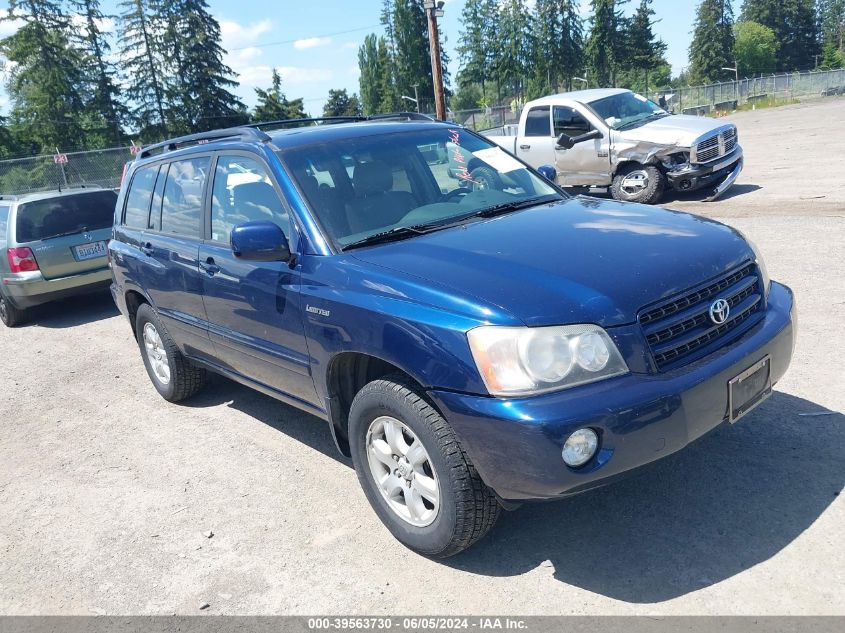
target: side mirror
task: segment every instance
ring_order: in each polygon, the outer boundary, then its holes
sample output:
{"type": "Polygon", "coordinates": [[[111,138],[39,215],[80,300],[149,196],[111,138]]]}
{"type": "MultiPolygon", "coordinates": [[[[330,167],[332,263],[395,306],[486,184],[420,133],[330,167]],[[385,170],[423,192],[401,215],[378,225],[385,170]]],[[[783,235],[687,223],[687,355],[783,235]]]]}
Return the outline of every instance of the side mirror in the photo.
{"type": "Polygon", "coordinates": [[[557,148],[570,149],[579,143],[595,139],[603,138],[602,133],[596,129],[591,130],[578,136],[572,137],[565,134],[560,135],[557,140],[557,148]]]}
{"type": "Polygon", "coordinates": [[[273,222],[267,221],[253,221],[240,224],[234,227],[231,234],[231,247],[235,257],[245,260],[266,262],[279,261],[290,261],[291,254],[288,242],[281,228],[273,222]]]}
{"type": "Polygon", "coordinates": [[[542,165],[537,168],[538,173],[550,182],[555,183],[556,177],[556,170],[553,166],[549,165],[542,165]]]}

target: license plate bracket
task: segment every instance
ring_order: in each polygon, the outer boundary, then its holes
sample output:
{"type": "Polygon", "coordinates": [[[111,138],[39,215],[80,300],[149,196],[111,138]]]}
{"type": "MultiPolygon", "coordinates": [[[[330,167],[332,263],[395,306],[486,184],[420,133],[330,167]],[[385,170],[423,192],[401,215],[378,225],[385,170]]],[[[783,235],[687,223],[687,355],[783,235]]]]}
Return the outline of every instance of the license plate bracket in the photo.
{"type": "Polygon", "coordinates": [[[771,359],[768,355],[732,379],[728,383],[728,396],[729,422],[733,424],[771,395],[772,391],[771,378],[771,359]]]}

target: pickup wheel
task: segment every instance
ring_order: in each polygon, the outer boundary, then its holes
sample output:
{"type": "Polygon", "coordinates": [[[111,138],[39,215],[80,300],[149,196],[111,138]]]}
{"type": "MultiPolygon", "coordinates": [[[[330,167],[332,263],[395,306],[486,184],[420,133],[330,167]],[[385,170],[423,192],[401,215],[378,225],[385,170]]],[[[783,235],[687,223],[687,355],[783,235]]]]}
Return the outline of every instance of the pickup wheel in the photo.
{"type": "Polygon", "coordinates": [[[411,549],[429,557],[444,558],[465,550],[485,535],[497,520],[501,508],[491,490],[484,484],[449,424],[402,375],[371,381],[356,396],[349,412],[349,435],[353,462],[360,482],[369,502],[382,522],[398,540],[411,549]]]}
{"type": "Polygon", "coordinates": [[[15,327],[23,322],[24,318],[24,311],[17,308],[0,292],[0,320],[9,328],[15,327]]]}
{"type": "Polygon", "coordinates": [[[170,402],[178,402],[196,394],[205,384],[207,377],[206,371],[193,365],[186,359],[162,324],[156,312],[147,304],[142,304],[138,310],[136,320],[137,340],[147,372],[155,388],[164,399],[170,402]]]}
{"type": "Polygon", "coordinates": [[[666,184],[666,177],[658,168],[652,165],[644,165],[635,164],[621,168],[612,181],[611,191],[613,198],[621,201],[648,204],[655,204],[661,201],[666,184]]]}

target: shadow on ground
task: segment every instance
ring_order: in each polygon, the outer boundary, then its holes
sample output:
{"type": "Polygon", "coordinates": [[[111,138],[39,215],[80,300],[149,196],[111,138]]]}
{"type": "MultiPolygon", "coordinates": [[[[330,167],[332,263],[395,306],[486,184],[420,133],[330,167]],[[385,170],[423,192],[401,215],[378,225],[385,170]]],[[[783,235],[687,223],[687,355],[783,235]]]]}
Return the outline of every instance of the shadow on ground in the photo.
{"type": "Polygon", "coordinates": [[[120,314],[109,291],[104,291],[71,298],[34,307],[26,311],[26,320],[21,327],[36,325],[42,327],[60,329],[69,328],[110,318],[120,314]]]}
{"type": "MultiPolygon", "coordinates": [[[[557,502],[526,505],[513,512],[506,512],[488,536],[465,553],[443,562],[448,566],[476,574],[495,576],[520,575],[550,562],[557,580],[616,599],[634,603],[652,603],[668,600],[717,583],[774,556],[808,528],[827,508],[845,486],[845,417],[806,400],[776,391],[772,397],[734,426],[725,425],[676,454],[642,470],[638,475],[601,489],[557,502]]],[[[226,403],[338,462],[352,466],[336,449],[327,426],[322,420],[216,375],[206,390],[185,404],[196,408],[226,403]]]]}
{"type": "Polygon", "coordinates": [[[477,574],[497,576],[519,575],[550,561],[557,580],[609,597],[634,603],[652,603],[671,599],[719,582],[772,557],[812,525],[838,495],[845,484],[845,417],[802,399],[778,392],[734,426],[726,425],[678,453],[650,467],[637,476],[598,490],[555,503],[530,505],[504,515],[489,536],[464,554],[446,561],[448,565],[477,574]],[[801,416],[800,413],[826,413],[820,416],[801,416]]]}
{"type": "Polygon", "coordinates": [[[183,406],[203,408],[224,404],[266,424],[293,439],[339,462],[351,467],[351,461],[342,456],[335,445],[328,425],[324,420],[218,375],[211,374],[206,388],[196,396],[182,403],[183,406]]]}
{"type": "MultiPolygon", "coordinates": [[[[703,202],[709,193],[708,189],[703,189],[698,191],[690,192],[667,191],[662,202],[663,203],[670,203],[675,201],[690,202],[703,202]]],[[[761,186],[754,184],[735,184],[727,190],[716,202],[720,202],[728,200],[761,190],[761,186]]]]}

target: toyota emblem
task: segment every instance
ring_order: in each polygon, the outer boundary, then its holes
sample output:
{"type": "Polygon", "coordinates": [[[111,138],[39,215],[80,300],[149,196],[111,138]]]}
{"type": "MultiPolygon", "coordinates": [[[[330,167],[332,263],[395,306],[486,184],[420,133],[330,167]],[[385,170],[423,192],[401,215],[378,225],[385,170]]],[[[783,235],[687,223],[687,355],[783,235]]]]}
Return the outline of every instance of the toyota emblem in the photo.
{"type": "Polygon", "coordinates": [[[726,299],[719,299],[712,303],[709,309],[709,315],[714,324],[721,325],[727,321],[730,311],[730,305],[726,299]]]}

